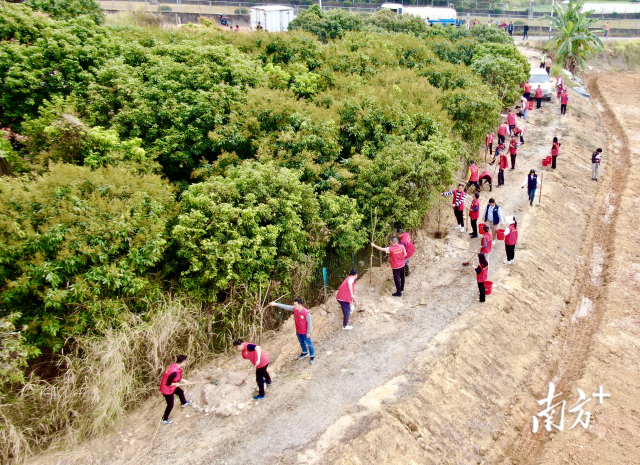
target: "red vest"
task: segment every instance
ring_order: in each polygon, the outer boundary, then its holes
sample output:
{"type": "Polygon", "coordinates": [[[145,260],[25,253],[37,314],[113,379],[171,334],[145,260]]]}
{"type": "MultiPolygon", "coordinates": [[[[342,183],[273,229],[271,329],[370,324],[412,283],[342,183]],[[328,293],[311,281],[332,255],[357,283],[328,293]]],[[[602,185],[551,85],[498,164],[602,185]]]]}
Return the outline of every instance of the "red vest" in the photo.
{"type": "Polygon", "coordinates": [[[552,156],[558,156],[559,154],[559,144],[557,143],[553,143],[552,149],[551,152],[552,156]]]}
{"type": "Polygon", "coordinates": [[[531,92],[531,88],[532,88],[531,84],[527,83],[526,83],[524,87],[525,88],[525,92],[529,93],[531,92]]]}
{"type": "Polygon", "coordinates": [[[482,268],[482,271],[478,274],[477,275],[477,282],[485,282],[488,276],[488,267],[482,268]]]}
{"type": "Polygon", "coordinates": [[[351,295],[349,291],[349,285],[348,287],[349,280],[353,280],[352,283],[353,290],[354,294],[356,285],[355,276],[348,276],[342,283],[339,287],[337,295],[337,299],[345,302],[350,303],[353,301],[353,297],[351,295]]]}
{"type": "Polygon", "coordinates": [[[486,241],[487,245],[486,247],[481,247],[481,251],[479,252],[486,254],[491,252],[492,250],[492,234],[493,233],[489,232],[488,233],[484,233],[483,238],[481,241],[481,245],[483,240],[486,241]]]}
{"type": "Polygon", "coordinates": [[[506,169],[508,167],[508,163],[507,158],[505,154],[501,154],[500,157],[500,163],[499,168],[502,170],[506,169]]]}
{"type": "MultiPolygon", "coordinates": [[[[255,366],[257,359],[257,351],[248,351],[247,345],[251,343],[247,342],[244,345],[242,353],[242,357],[248,360],[255,366]]],[[[269,359],[268,355],[264,349],[261,349],[261,355],[260,364],[255,368],[261,368],[269,364],[269,359]]]]}
{"type": "Polygon", "coordinates": [[[509,126],[510,125],[515,125],[516,123],[516,115],[513,113],[508,113],[507,118],[509,126]]]}
{"type": "Polygon", "coordinates": [[[542,98],[543,96],[543,92],[541,88],[537,88],[535,94],[536,98],[542,98]]]}
{"type": "Polygon", "coordinates": [[[310,313],[308,309],[304,308],[303,306],[303,310],[297,311],[294,306],[293,312],[295,320],[296,333],[306,335],[308,330],[308,324],[306,316],[310,313]]]}
{"type": "Polygon", "coordinates": [[[472,202],[471,207],[469,213],[469,218],[472,219],[478,219],[479,217],[480,203],[479,199],[474,199],[472,202]],[[477,211],[473,211],[476,206],[478,209],[477,211]]]}
{"type": "Polygon", "coordinates": [[[486,170],[481,173],[480,178],[484,178],[486,175],[492,182],[492,173],[489,171],[486,170]]]}
{"type": "Polygon", "coordinates": [[[499,126],[498,133],[500,135],[506,135],[508,127],[504,124],[502,124],[499,126]]]}
{"type": "Polygon", "coordinates": [[[471,175],[470,176],[469,181],[478,181],[478,173],[479,171],[477,166],[475,165],[470,165],[469,170],[471,171],[471,175]]]}
{"type": "Polygon", "coordinates": [[[510,233],[505,237],[505,244],[510,245],[515,245],[517,242],[518,237],[518,233],[517,228],[516,230],[513,224],[509,226],[510,233]]]}
{"type": "Polygon", "coordinates": [[[510,141],[509,153],[512,154],[516,154],[517,152],[517,141],[515,140],[511,140],[513,141],[510,141]]]}
{"type": "Polygon", "coordinates": [[[390,264],[392,269],[397,269],[401,268],[405,266],[405,256],[404,258],[405,249],[403,245],[399,244],[395,244],[389,248],[390,256],[390,264]]]}
{"type": "Polygon", "coordinates": [[[452,196],[453,198],[452,202],[452,206],[454,209],[457,208],[461,211],[464,210],[464,198],[467,194],[463,191],[458,191],[458,189],[454,190],[452,196]],[[456,207],[457,202],[461,203],[457,206],[456,207]]]}
{"type": "Polygon", "coordinates": [[[566,105],[568,102],[568,95],[565,90],[561,95],[561,104],[562,104],[566,105]]]}
{"type": "Polygon", "coordinates": [[[166,369],[163,375],[161,380],[161,384],[159,389],[162,394],[169,395],[174,393],[176,386],[167,386],[167,382],[169,377],[172,373],[177,373],[175,379],[174,377],[173,383],[179,382],[182,378],[182,369],[176,364],[178,363],[173,363],[166,369]]]}
{"type": "Polygon", "coordinates": [[[519,135],[524,135],[526,129],[520,126],[516,126],[516,128],[514,130],[514,134],[519,135]]]}
{"type": "Polygon", "coordinates": [[[409,233],[404,233],[400,239],[401,243],[405,246],[406,252],[407,254],[405,258],[406,259],[410,258],[415,252],[415,247],[413,243],[412,239],[409,233]]]}

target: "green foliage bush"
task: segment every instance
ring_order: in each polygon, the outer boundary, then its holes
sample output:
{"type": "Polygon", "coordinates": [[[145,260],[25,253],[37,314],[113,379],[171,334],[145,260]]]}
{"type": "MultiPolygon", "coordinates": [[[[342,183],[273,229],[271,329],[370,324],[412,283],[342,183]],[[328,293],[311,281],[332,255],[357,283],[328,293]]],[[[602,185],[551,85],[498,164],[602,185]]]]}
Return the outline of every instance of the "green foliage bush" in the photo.
{"type": "Polygon", "coordinates": [[[119,300],[143,299],[156,287],[148,273],[162,258],[166,243],[165,230],[174,208],[174,197],[171,187],[157,175],[135,175],[125,166],[92,169],[68,164],[51,165],[48,172],[32,181],[24,178],[0,178],[0,239],[3,245],[0,249],[0,298],[4,309],[21,309],[21,322],[28,325],[26,336],[30,342],[38,346],[59,349],[66,339],[96,328],[110,327],[122,305],[119,300]]]}
{"type": "Polygon", "coordinates": [[[160,5],[158,9],[158,11],[163,12],[171,12],[173,11],[171,7],[172,6],[166,5],[160,5]]]}
{"type": "Polygon", "coordinates": [[[234,13],[237,14],[247,14],[249,13],[249,9],[244,7],[240,8],[238,8],[234,10],[234,13]]]}
{"type": "Polygon", "coordinates": [[[301,30],[308,31],[318,36],[322,42],[326,42],[330,39],[338,39],[342,37],[346,31],[357,30],[361,30],[363,22],[361,18],[341,9],[334,9],[326,11],[321,10],[318,5],[314,5],[300,13],[288,26],[289,30],[301,30]]]}
{"type": "Polygon", "coordinates": [[[66,20],[72,18],[82,15],[87,15],[93,19],[98,25],[104,22],[104,14],[100,6],[93,0],[25,0],[25,4],[35,10],[49,14],[54,19],[66,20]]]}

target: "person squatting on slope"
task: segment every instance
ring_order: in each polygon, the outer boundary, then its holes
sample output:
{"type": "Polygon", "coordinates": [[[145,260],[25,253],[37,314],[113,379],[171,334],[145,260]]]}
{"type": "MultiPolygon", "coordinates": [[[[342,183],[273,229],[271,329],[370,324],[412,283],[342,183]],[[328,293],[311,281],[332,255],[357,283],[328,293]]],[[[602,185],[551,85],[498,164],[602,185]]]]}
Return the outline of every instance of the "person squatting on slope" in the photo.
{"type": "Polygon", "coordinates": [[[529,200],[529,204],[532,205],[534,200],[537,187],[537,176],[533,168],[530,172],[521,188],[527,187],[528,196],[529,200]]]}
{"type": "Polygon", "coordinates": [[[300,298],[296,298],[293,305],[288,305],[272,302],[268,305],[274,307],[278,307],[287,311],[292,311],[293,313],[297,337],[301,347],[302,352],[298,358],[299,361],[310,356],[310,364],[313,364],[315,359],[315,352],[313,343],[311,339],[312,323],[311,315],[308,309],[303,306],[303,300],[300,298]]]}
{"type": "Polygon", "coordinates": [[[358,273],[356,269],[352,269],[346,279],[341,284],[339,287],[336,298],[341,307],[343,314],[343,330],[351,330],[352,326],[348,325],[352,307],[355,303],[355,289],[358,273]]]}
{"type": "Polygon", "coordinates": [[[415,247],[411,235],[407,232],[405,232],[401,229],[397,229],[396,234],[400,242],[405,248],[406,252],[405,263],[405,276],[409,276],[410,271],[409,266],[410,260],[415,252],[415,247]]]}
{"type": "Polygon", "coordinates": [[[165,371],[162,376],[159,390],[164,396],[167,405],[161,422],[166,425],[174,424],[169,417],[174,405],[174,394],[179,396],[182,408],[192,405],[192,401],[187,401],[184,392],[181,388],[181,383],[188,385],[192,383],[182,377],[182,371],[187,362],[187,355],[179,355],[175,363],[171,364],[165,371]]]}
{"type": "Polygon", "coordinates": [[[395,297],[401,297],[404,289],[405,279],[405,265],[406,251],[405,247],[401,244],[396,236],[393,236],[391,240],[392,242],[392,246],[387,248],[380,247],[371,242],[371,246],[376,249],[390,254],[390,264],[392,269],[394,281],[396,288],[396,293],[392,294],[395,297]]]}
{"type": "Polygon", "coordinates": [[[507,264],[513,264],[515,256],[515,248],[518,238],[517,222],[514,216],[507,218],[508,227],[505,231],[505,249],[507,258],[504,263],[507,264]]]}
{"type": "Polygon", "coordinates": [[[485,302],[485,283],[487,279],[488,273],[488,269],[489,265],[483,253],[478,253],[478,265],[475,269],[479,291],[479,302],[485,302]]]}
{"type": "MultiPolygon", "coordinates": [[[[270,361],[267,352],[257,345],[238,339],[234,341],[234,345],[238,351],[241,351],[242,358],[249,360],[256,369],[256,380],[258,387],[258,395],[252,397],[256,400],[262,399],[265,397],[264,384],[271,385],[271,378],[268,372],[268,366],[270,361]]],[[[243,385],[246,381],[245,377],[238,385],[243,385]]]]}
{"type": "Polygon", "coordinates": [[[490,171],[486,170],[481,173],[479,180],[479,183],[481,190],[484,183],[488,184],[490,189],[489,189],[491,193],[492,189],[492,181],[493,175],[490,171]]]}
{"type": "Polygon", "coordinates": [[[460,228],[460,232],[464,230],[464,204],[466,193],[464,190],[464,184],[460,183],[457,188],[458,189],[442,193],[443,196],[453,195],[452,203],[452,207],[456,218],[457,224],[456,228],[460,228]]]}

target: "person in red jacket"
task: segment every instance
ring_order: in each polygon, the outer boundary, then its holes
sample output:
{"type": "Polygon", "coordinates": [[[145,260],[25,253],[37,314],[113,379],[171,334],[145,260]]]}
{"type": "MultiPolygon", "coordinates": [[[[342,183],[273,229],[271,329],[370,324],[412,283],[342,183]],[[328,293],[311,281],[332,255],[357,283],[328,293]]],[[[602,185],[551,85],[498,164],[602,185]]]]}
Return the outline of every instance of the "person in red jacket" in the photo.
{"type": "Polygon", "coordinates": [[[508,111],[507,118],[508,126],[509,130],[509,134],[512,135],[514,130],[516,126],[516,122],[517,122],[515,113],[511,109],[508,111]]]}
{"type": "Polygon", "coordinates": [[[555,137],[554,136],[551,150],[552,160],[552,169],[556,169],[556,160],[559,155],[559,147],[562,145],[559,142],[557,137],[555,137]]]}
{"type": "Polygon", "coordinates": [[[274,302],[270,302],[269,306],[282,308],[284,310],[293,312],[295,327],[298,340],[302,351],[298,359],[298,361],[310,356],[310,364],[314,364],[315,356],[314,346],[311,339],[312,321],[310,311],[304,307],[302,298],[296,298],[292,306],[274,302]]]}
{"type": "Polygon", "coordinates": [[[485,161],[486,163],[486,158],[487,152],[490,156],[493,152],[493,147],[494,135],[495,134],[491,133],[486,135],[485,142],[485,161]]]}
{"type": "Polygon", "coordinates": [[[349,321],[349,318],[352,308],[355,304],[355,296],[356,282],[358,275],[358,270],[352,269],[346,279],[340,285],[337,293],[336,298],[341,307],[343,314],[343,330],[351,330],[352,326],[348,325],[349,321]]]}
{"type": "Polygon", "coordinates": [[[502,186],[505,184],[504,175],[504,170],[508,167],[508,163],[506,153],[504,149],[500,151],[499,155],[500,157],[499,162],[498,183],[498,187],[502,186]]]}
{"type": "Polygon", "coordinates": [[[561,75],[559,75],[556,79],[556,86],[557,94],[557,98],[560,98],[562,93],[564,89],[564,77],[561,75]]]}
{"type": "Polygon", "coordinates": [[[485,283],[488,276],[488,272],[489,264],[486,259],[484,253],[478,253],[478,265],[475,269],[479,291],[479,302],[485,302],[485,283]]]}
{"type": "Polygon", "coordinates": [[[511,138],[509,149],[510,156],[511,160],[511,170],[514,170],[515,168],[516,159],[517,155],[517,149],[518,145],[517,140],[515,135],[512,135],[511,138]]]}
{"type": "Polygon", "coordinates": [[[525,143],[524,138],[525,129],[524,126],[517,125],[513,133],[515,136],[520,138],[520,145],[522,145],[525,143]]]}
{"type": "Polygon", "coordinates": [[[492,178],[493,176],[491,172],[487,170],[486,170],[481,173],[479,180],[480,186],[482,189],[483,183],[488,183],[488,184],[490,188],[490,193],[492,190],[492,178]]]}
{"type": "Polygon", "coordinates": [[[471,204],[469,211],[469,216],[471,223],[472,229],[471,238],[478,238],[477,221],[478,217],[479,219],[480,203],[479,199],[480,195],[477,191],[474,195],[474,199],[471,204]]]}
{"type": "Polygon", "coordinates": [[[503,263],[508,264],[513,264],[515,256],[515,246],[517,242],[518,238],[517,222],[514,216],[507,219],[508,228],[505,231],[505,245],[507,260],[503,263]]]}
{"type": "Polygon", "coordinates": [[[505,151],[506,149],[506,144],[504,143],[499,143],[496,148],[493,159],[492,160],[490,164],[493,164],[499,156],[501,151],[505,151]]]}
{"type": "Polygon", "coordinates": [[[492,248],[492,234],[489,227],[485,224],[482,231],[483,235],[481,241],[480,249],[479,252],[484,254],[488,262],[489,261],[492,248]]]}
{"type": "Polygon", "coordinates": [[[563,89],[561,94],[560,95],[561,111],[561,115],[565,115],[566,114],[566,110],[569,99],[566,89],[563,89]]]}
{"type": "Polygon", "coordinates": [[[505,143],[506,135],[508,131],[508,127],[507,122],[502,122],[499,127],[497,132],[498,136],[498,144],[505,143]]]}
{"type": "Polygon", "coordinates": [[[479,170],[474,161],[471,161],[468,170],[468,174],[467,183],[464,190],[466,191],[469,187],[471,185],[475,186],[477,192],[480,188],[479,181],[479,170]]]}
{"type": "Polygon", "coordinates": [[[184,392],[180,386],[183,384],[191,385],[192,383],[182,377],[182,371],[187,363],[187,355],[179,355],[175,363],[171,364],[164,372],[161,381],[159,390],[163,395],[167,405],[161,422],[166,425],[170,425],[174,422],[168,419],[174,405],[174,394],[178,395],[182,408],[192,405],[192,401],[187,401],[184,392]]]}
{"type": "Polygon", "coordinates": [[[408,276],[410,272],[409,267],[410,260],[415,252],[415,247],[411,235],[407,232],[405,232],[401,229],[397,229],[396,235],[400,242],[405,248],[406,252],[405,263],[405,276],[408,276]]]}
{"type": "Polygon", "coordinates": [[[535,95],[537,102],[537,107],[538,109],[541,108],[541,104],[543,96],[543,91],[540,85],[539,84],[536,90],[535,95]]]}
{"type": "MultiPolygon", "coordinates": [[[[262,399],[265,397],[264,384],[271,385],[271,378],[267,370],[270,360],[268,354],[260,346],[238,339],[233,342],[236,349],[242,353],[242,358],[249,360],[256,369],[256,380],[258,387],[258,395],[252,397],[256,400],[262,399]]],[[[246,381],[245,377],[238,385],[243,385],[246,381]]]]}
{"type": "Polygon", "coordinates": [[[457,222],[456,228],[460,228],[460,232],[464,230],[464,202],[466,194],[464,190],[464,184],[460,183],[458,186],[457,190],[450,191],[442,193],[443,196],[452,195],[453,197],[452,206],[457,222]]]}
{"type": "Polygon", "coordinates": [[[405,279],[405,265],[406,251],[405,247],[401,244],[396,236],[391,239],[392,243],[391,247],[385,248],[379,247],[372,242],[371,241],[371,246],[379,250],[390,254],[390,262],[396,287],[396,293],[392,294],[395,297],[401,297],[404,289],[405,279]]]}
{"type": "Polygon", "coordinates": [[[523,97],[528,101],[530,100],[532,85],[527,81],[524,85],[524,90],[523,97]]]}

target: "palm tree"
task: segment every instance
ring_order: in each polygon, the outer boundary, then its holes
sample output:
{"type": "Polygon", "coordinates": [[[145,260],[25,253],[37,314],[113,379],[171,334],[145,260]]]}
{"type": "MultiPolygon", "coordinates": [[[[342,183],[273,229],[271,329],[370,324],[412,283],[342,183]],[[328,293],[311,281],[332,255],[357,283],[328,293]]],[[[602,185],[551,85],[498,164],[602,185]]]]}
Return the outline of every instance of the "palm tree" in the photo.
{"type": "Polygon", "coordinates": [[[575,72],[579,66],[585,68],[585,58],[591,53],[603,49],[603,44],[599,37],[589,31],[589,27],[599,19],[587,17],[594,11],[582,11],[584,0],[572,1],[567,6],[557,3],[553,7],[554,16],[549,17],[554,33],[551,42],[555,47],[558,59],[570,72],[575,72]]]}

